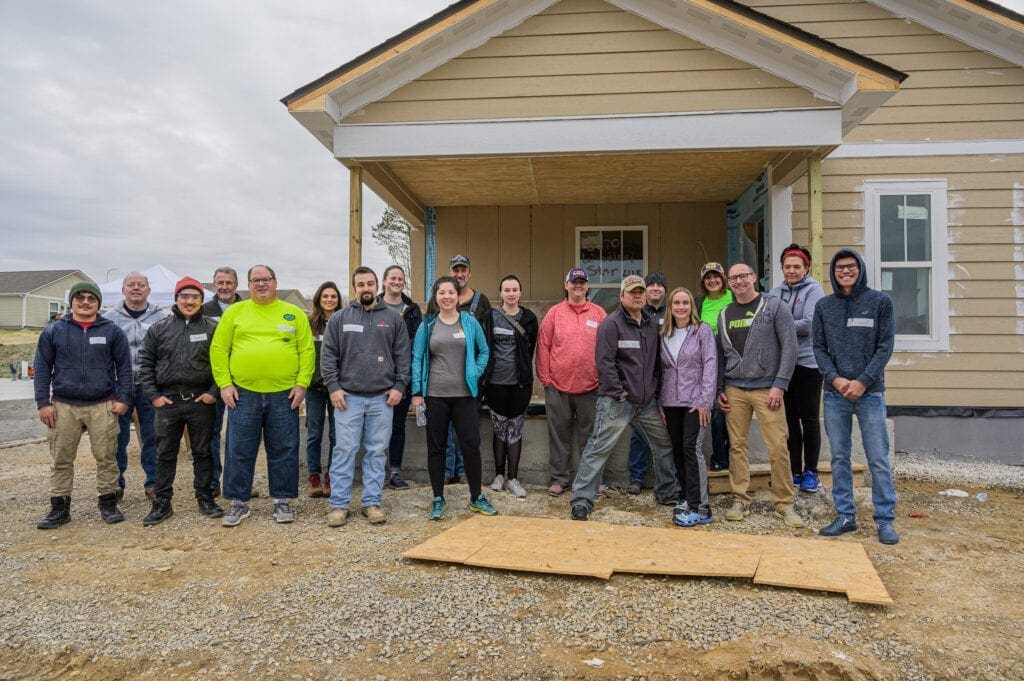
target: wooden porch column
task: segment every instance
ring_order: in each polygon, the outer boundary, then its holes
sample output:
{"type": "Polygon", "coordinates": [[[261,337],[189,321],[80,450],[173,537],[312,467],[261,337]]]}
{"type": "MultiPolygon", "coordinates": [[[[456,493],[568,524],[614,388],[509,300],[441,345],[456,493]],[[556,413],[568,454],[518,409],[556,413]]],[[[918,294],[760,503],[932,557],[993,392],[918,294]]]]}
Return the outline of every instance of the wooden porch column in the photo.
{"type": "Polygon", "coordinates": [[[807,162],[808,194],[808,221],[809,247],[812,261],[811,274],[817,281],[822,282],[823,261],[822,263],[823,241],[822,177],[821,172],[821,156],[817,152],[809,156],[807,162]]]}
{"type": "Polygon", "coordinates": [[[349,274],[362,264],[362,230],[363,196],[362,167],[357,166],[350,168],[350,212],[349,235],[349,274]]]}

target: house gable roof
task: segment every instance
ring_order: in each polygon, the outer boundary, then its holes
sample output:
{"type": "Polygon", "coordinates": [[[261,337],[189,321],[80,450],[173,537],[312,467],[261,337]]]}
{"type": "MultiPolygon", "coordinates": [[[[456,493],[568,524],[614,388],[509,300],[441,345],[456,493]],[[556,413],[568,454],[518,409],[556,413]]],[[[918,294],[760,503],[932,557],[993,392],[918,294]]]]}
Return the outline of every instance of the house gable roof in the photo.
{"type": "Polygon", "coordinates": [[[56,270],[14,271],[0,272],[0,294],[23,294],[30,293],[70,275],[77,274],[88,280],[92,281],[78,269],[58,269],[56,270]]]}

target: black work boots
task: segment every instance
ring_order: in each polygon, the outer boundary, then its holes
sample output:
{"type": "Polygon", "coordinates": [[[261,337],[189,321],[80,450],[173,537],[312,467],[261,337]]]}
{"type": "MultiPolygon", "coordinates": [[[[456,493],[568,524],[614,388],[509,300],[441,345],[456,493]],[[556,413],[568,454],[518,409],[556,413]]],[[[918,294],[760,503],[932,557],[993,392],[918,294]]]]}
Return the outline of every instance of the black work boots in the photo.
{"type": "Polygon", "coordinates": [[[48,514],[36,524],[38,529],[55,529],[61,525],[70,522],[70,496],[58,496],[50,498],[51,508],[48,514]]]}
{"type": "Polygon", "coordinates": [[[209,518],[221,518],[224,514],[224,509],[214,502],[212,497],[206,496],[201,496],[197,498],[198,507],[201,514],[209,518]]]}
{"type": "Polygon", "coordinates": [[[116,492],[100,495],[99,494],[98,501],[99,510],[103,521],[108,524],[112,524],[121,522],[125,519],[117,504],[117,497],[116,492]]]}
{"type": "Polygon", "coordinates": [[[144,526],[150,526],[155,525],[173,516],[173,510],[170,498],[157,498],[153,500],[152,508],[149,514],[144,518],[142,522],[144,526]]]}

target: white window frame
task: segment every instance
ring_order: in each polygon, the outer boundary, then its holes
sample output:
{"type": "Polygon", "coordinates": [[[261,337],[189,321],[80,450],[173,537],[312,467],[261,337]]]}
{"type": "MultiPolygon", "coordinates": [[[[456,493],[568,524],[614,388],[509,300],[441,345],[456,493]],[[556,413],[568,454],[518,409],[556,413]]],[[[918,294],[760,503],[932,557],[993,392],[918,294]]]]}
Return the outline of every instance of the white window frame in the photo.
{"type": "Polygon", "coordinates": [[[883,267],[930,268],[930,311],[933,321],[931,335],[896,334],[894,351],[949,351],[948,254],[948,222],[947,201],[948,183],[946,179],[909,179],[904,180],[868,180],[864,182],[865,240],[865,255],[869,272],[869,284],[872,288],[881,289],[881,275],[883,267]],[[931,217],[931,261],[881,262],[880,211],[880,198],[887,195],[926,194],[930,195],[931,217]]]}
{"type": "MultiPolygon", "coordinates": [[[[642,232],[643,251],[641,276],[645,276],[648,271],[649,242],[647,225],[605,225],[601,226],[577,226],[575,236],[575,251],[574,256],[575,266],[582,267],[582,263],[580,257],[581,235],[583,231],[619,231],[626,230],[642,232]]],[[[600,284],[590,281],[590,289],[618,289],[621,281],[617,283],[600,284]]]]}

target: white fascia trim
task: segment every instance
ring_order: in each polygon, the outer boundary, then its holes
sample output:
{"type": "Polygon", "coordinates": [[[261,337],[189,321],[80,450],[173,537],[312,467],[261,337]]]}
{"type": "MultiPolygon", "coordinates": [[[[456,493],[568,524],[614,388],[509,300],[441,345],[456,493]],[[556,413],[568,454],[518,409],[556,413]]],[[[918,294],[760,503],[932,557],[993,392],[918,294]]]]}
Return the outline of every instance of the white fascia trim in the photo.
{"type": "Polygon", "coordinates": [[[723,53],[805,88],[824,100],[843,104],[856,89],[856,74],[754,32],[748,27],[732,21],[682,0],[606,0],[611,4],[685,36],[723,53]]]}
{"type": "Polygon", "coordinates": [[[555,4],[559,0],[501,0],[449,27],[403,53],[380,64],[329,93],[327,97],[327,110],[336,122],[355,111],[390,94],[402,86],[495,37],[513,28],[527,19],[555,4]]]}
{"type": "Polygon", "coordinates": [[[979,14],[965,10],[953,4],[939,0],[867,0],[872,4],[884,9],[899,17],[910,19],[926,27],[954,38],[1019,66],[1024,66],[1024,34],[1000,23],[994,22],[979,14]]]}
{"type": "Polygon", "coordinates": [[[827,146],[841,144],[841,109],[831,108],[775,111],[694,113],[650,116],[564,118],[518,120],[492,120],[387,124],[349,124],[336,126],[334,133],[334,155],[342,158],[375,159],[458,156],[502,155],[767,148],[827,146]]]}
{"type": "Polygon", "coordinates": [[[1010,140],[963,140],[907,142],[882,142],[843,144],[827,156],[831,159],[844,158],[918,157],[935,156],[964,156],[1024,154],[1024,139],[1012,139],[1010,140]]]}

